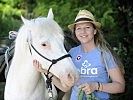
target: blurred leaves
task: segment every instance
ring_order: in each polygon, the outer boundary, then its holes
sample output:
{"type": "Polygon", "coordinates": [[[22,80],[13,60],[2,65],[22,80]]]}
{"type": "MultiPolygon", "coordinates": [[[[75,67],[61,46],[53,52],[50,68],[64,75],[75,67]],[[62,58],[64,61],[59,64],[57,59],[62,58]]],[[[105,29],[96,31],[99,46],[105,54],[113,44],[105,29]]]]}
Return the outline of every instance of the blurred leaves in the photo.
{"type": "MultiPolygon", "coordinates": [[[[106,39],[111,45],[117,53],[122,60],[123,63],[125,67],[126,73],[125,77],[126,76],[128,84],[131,82],[127,79],[129,79],[133,77],[132,68],[133,60],[132,62],[133,54],[133,12],[132,1],[130,0],[101,0],[103,1],[97,0],[0,0],[0,36],[8,36],[8,32],[12,30],[18,30],[22,23],[21,18],[20,20],[20,15],[22,15],[28,19],[29,19],[41,16],[47,16],[47,15],[49,8],[52,8],[54,13],[55,19],[60,26],[61,26],[63,30],[67,32],[69,31],[67,26],[72,23],[73,23],[76,16],[79,10],[84,9],[90,10],[94,15],[98,21],[102,24],[102,30],[106,39]]],[[[128,96],[128,89],[126,92],[128,96]]]]}

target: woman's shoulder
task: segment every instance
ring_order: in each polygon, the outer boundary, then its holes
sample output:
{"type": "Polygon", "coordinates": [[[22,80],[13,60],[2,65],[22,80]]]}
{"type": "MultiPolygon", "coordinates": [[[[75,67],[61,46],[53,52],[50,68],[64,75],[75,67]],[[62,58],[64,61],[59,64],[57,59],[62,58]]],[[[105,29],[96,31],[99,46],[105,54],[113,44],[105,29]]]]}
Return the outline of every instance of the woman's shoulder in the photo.
{"type": "Polygon", "coordinates": [[[69,53],[71,53],[79,50],[80,49],[80,45],[78,46],[76,46],[70,49],[69,53]]]}
{"type": "Polygon", "coordinates": [[[69,50],[73,49],[72,50],[80,48],[80,44],[79,46],[76,46],[72,48],[69,50]]]}

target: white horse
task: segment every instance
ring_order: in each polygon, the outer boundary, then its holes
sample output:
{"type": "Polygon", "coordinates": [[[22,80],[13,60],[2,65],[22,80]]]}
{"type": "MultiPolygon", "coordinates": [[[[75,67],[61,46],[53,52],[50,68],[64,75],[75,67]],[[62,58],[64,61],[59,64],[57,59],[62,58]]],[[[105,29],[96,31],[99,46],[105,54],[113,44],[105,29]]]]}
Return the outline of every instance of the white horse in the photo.
{"type": "MultiPolygon", "coordinates": [[[[16,39],[15,50],[11,65],[7,76],[4,95],[4,99],[7,100],[48,100],[48,97],[49,98],[45,80],[41,73],[38,72],[33,65],[33,59],[37,59],[42,65],[42,66],[46,68],[43,69],[49,69],[49,71],[59,78],[63,86],[68,86],[72,87],[78,79],[78,73],[71,59],[67,53],[64,47],[64,37],[63,32],[59,25],[54,21],[52,9],[50,9],[47,17],[40,17],[35,19],[29,20],[26,19],[22,17],[22,19],[24,23],[20,29],[19,28],[18,34],[16,39]],[[58,60],[56,64],[52,63],[52,59],[58,60]]],[[[54,92],[54,95],[56,95],[56,92],[54,92]]]]}

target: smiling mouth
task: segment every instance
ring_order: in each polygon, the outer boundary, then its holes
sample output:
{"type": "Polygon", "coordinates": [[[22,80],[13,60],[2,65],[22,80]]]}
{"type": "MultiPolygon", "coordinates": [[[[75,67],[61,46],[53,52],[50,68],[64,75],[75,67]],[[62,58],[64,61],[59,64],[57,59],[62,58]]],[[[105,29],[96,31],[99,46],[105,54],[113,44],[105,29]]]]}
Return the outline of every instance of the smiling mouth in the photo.
{"type": "Polygon", "coordinates": [[[79,36],[85,38],[89,36],[87,35],[82,35],[84,36],[79,36]]]}

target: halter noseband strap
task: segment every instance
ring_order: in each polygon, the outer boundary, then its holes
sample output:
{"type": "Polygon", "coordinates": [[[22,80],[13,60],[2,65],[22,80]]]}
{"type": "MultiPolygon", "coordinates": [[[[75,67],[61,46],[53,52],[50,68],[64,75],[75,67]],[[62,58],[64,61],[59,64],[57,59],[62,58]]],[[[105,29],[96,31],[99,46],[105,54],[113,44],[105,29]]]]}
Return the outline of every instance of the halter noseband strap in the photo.
{"type": "Polygon", "coordinates": [[[57,63],[59,61],[65,58],[70,57],[72,56],[70,54],[66,54],[66,55],[59,57],[61,58],[51,60],[52,63],[48,69],[48,73],[52,65],[57,63]]]}

